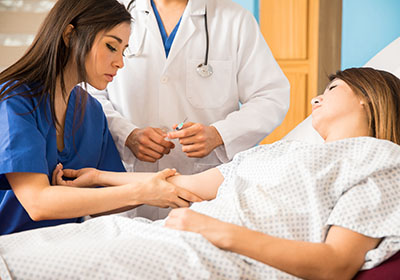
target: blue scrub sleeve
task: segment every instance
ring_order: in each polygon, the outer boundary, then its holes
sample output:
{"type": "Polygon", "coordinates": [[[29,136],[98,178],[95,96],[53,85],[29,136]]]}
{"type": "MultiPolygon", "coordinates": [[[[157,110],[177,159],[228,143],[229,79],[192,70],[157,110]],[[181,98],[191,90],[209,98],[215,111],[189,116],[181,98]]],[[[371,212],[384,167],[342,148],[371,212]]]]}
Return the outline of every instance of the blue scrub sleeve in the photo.
{"type": "Polygon", "coordinates": [[[31,111],[35,108],[32,99],[16,95],[0,102],[0,114],[1,118],[0,125],[0,176],[0,180],[4,180],[4,174],[14,172],[27,172],[42,173],[49,174],[46,157],[46,140],[39,130],[36,120],[36,113],[31,111]]]}
{"type": "Polygon", "coordinates": [[[103,113],[105,126],[104,128],[102,150],[100,160],[97,168],[101,170],[111,171],[118,172],[124,172],[126,171],[123,165],[118,151],[116,147],[108,127],[107,121],[105,116],[103,113]]]}

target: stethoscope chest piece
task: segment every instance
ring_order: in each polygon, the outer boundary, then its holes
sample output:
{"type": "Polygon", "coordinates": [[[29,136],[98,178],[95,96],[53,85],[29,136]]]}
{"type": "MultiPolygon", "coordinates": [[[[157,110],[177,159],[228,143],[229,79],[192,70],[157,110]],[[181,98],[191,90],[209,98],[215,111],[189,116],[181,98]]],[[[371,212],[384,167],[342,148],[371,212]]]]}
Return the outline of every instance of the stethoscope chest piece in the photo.
{"type": "Polygon", "coordinates": [[[202,63],[198,65],[196,70],[201,77],[205,78],[210,77],[213,73],[213,67],[212,69],[211,65],[206,65],[203,63],[202,63]]]}

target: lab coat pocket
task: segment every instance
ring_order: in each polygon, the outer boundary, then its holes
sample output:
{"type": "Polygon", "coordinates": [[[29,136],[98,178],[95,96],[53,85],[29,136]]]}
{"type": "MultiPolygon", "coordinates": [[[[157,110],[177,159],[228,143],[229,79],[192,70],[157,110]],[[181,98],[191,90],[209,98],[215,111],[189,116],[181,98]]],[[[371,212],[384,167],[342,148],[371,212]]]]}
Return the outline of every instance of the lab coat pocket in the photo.
{"type": "Polygon", "coordinates": [[[193,107],[201,109],[210,109],[222,107],[228,99],[232,88],[232,84],[233,80],[232,75],[232,60],[209,60],[208,64],[213,68],[213,74],[208,77],[203,77],[198,74],[197,69],[198,65],[204,62],[204,60],[198,59],[191,59],[187,61],[186,74],[186,96],[189,102],[193,107]]]}

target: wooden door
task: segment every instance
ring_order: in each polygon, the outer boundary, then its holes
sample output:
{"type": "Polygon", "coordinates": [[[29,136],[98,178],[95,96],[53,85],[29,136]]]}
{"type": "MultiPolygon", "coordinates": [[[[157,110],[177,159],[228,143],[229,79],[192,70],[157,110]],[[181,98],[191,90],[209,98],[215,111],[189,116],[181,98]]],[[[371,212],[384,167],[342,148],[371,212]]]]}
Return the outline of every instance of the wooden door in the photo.
{"type": "Polygon", "coordinates": [[[274,56],[291,84],[290,108],[282,124],[260,143],[262,144],[271,143],[279,140],[284,136],[311,113],[311,107],[310,100],[324,89],[329,74],[339,69],[340,65],[341,11],[341,0],[260,0],[260,28],[274,56]]]}

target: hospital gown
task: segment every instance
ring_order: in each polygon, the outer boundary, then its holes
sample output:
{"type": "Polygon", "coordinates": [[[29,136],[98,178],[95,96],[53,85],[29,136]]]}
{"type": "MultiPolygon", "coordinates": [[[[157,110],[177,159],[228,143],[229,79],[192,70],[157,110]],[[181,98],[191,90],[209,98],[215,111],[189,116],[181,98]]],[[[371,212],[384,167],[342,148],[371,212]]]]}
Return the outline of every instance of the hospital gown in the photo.
{"type": "MultiPolygon", "coordinates": [[[[225,179],[218,191],[216,199],[192,204],[191,209],[219,219],[278,237],[314,242],[324,242],[330,225],[341,226],[371,237],[385,237],[379,246],[367,253],[364,269],[374,267],[400,249],[400,146],[388,141],[367,137],[360,137],[322,144],[313,144],[295,141],[282,141],[269,145],[260,146],[238,154],[233,161],[218,167],[225,179]]],[[[0,237],[0,275],[3,280],[13,277],[17,279],[75,279],[79,278],[106,279],[291,279],[295,277],[242,255],[218,249],[199,234],[165,228],[160,221],[153,223],[142,218],[132,219],[115,215],[93,219],[81,224],[71,224],[26,232],[0,237]]]]}

